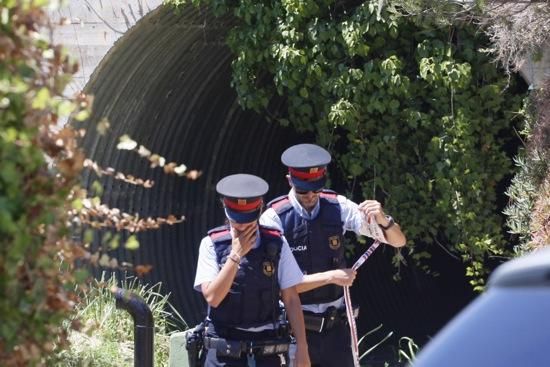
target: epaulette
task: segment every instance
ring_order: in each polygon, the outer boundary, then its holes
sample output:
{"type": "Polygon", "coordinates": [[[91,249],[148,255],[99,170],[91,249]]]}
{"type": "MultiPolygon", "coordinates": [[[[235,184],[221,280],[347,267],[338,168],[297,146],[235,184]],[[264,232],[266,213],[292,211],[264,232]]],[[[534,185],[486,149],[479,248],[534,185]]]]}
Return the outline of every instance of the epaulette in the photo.
{"type": "Polygon", "coordinates": [[[208,231],[208,235],[213,241],[217,239],[219,239],[227,235],[230,235],[230,230],[228,226],[227,225],[223,225],[212,229],[208,231]]]}
{"type": "Polygon", "coordinates": [[[322,189],[324,190],[320,193],[320,197],[325,199],[333,203],[338,203],[338,199],[337,198],[338,194],[334,191],[326,189],[322,189]]]}
{"type": "Polygon", "coordinates": [[[263,234],[271,235],[270,236],[279,238],[282,237],[282,232],[277,229],[272,227],[260,225],[260,229],[263,234]]]}
{"type": "Polygon", "coordinates": [[[287,210],[292,208],[292,206],[288,197],[288,195],[285,195],[278,197],[270,201],[267,205],[268,208],[272,208],[274,209],[276,213],[281,213],[287,210]]]}

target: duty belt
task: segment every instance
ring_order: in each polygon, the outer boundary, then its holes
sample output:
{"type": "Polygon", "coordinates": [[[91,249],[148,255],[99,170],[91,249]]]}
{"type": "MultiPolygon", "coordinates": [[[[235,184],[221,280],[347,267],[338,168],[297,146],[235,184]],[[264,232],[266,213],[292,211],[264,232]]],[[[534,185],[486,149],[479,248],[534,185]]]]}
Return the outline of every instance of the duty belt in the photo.
{"type": "MultiPolygon", "coordinates": [[[[338,310],[331,306],[324,314],[320,314],[304,311],[304,317],[305,329],[310,331],[314,331],[320,333],[331,329],[336,326],[346,322],[346,313],[345,309],[338,310]]],[[[357,306],[353,311],[354,318],[357,318],[359,313],[359,309],[357,306]]]]}
{"type": "Polygon", "coordinates": [[[204,337],[204,346],[208,349],[215,349],[218,356],[225,356],[235,358],[239,358],[244,355],[251,354],[258,356],[263,356],[274,355],[288,352],[289,348],[290,340],[288,339],[257,341],[251,341],[229,340],[223,338],[211,337],[204,337]]]}

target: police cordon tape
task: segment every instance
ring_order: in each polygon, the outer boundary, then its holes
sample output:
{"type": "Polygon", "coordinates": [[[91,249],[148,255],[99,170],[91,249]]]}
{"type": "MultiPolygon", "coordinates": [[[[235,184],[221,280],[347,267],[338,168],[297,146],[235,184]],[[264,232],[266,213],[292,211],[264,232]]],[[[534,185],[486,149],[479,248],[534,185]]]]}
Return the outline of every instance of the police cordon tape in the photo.
{"type": "MultiPolygon", "coordinates": [[[[353,356],[354,364],[355,367],[360,367],[359,360],[359,353],[357,331],[356,326],[355,319],[352,306],[350,293],[349,286],[344,286],[344,294],[347,318],[350,329],[351,339],[351,344],[353,356]]],[[[355,263],[352,267],[352,270],[356,271],[370,256],[376,249],[380,244],[380,243],[377,239],[361,256],[355,263]]]]}
{"type": "MultiPolygon", "coordinates": [[[[189,366],[199,366],[201,361],[200,352],[203,346],[204,330],[204,323],[201,323],[194,328],[188,331],[192,331],[186,335],[186,347],[188,354],[188,362],[189,366]]],[[[344,289],[344,294],[347,318],[350,329],[352,353],[355,367],[360,367],[359,362],[358,342],[354,311],[352,306],[349,287],[345,286],[344,289]]],[[[377,239],[361,256],[354,264],[351,268],[356,271],[370,256],[380,244],[380,243],[377,239]]]]}

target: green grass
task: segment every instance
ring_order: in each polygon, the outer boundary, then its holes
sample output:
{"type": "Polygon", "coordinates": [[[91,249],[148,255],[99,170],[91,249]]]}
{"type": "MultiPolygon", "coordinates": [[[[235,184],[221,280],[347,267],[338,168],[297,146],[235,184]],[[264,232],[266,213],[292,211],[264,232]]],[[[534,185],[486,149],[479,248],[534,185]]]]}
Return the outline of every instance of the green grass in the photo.
{"type": "MultiPolygon", "coordinates": [[[[133,366],[134,347],[133,342],[133,321],[130,315],[126,311],[116,309],[115,300],[110,289],[118,283],[114,277],[105,280],[103,276],[101,280],[93,280],[77,305],[78,312],[76,320],[82,325],[79,331],[70,331],[69,338],[71,342],[70,348],[60,351],[53,356],[49,364],[57,366],[76,367],[114,367],[133,366]]],[[[121,288],[130,290],[144,299],[151,309],[155,321],[154,352],[155,366],[168,366],[169,340],[170,330],[183,330],[188,327],[183,319],[168,302],[168,296],[160,293],[161,283],[150,286],[141,284],[134,278],[122,282],[121,288]]]]}
{"type": "Polygon", "coordinates": [[[397,339],[397,345],[393,345],[393,340],[389,343],[387,343],[394,334],[392,331],[388,332],[383,330],[383,325],[381,324],[369,331],[359,339],[359,349],[364,351],[359,356],[361,367],[396,367],[413,366],[419,347],[412,338],[404,336],[397,339]]]}

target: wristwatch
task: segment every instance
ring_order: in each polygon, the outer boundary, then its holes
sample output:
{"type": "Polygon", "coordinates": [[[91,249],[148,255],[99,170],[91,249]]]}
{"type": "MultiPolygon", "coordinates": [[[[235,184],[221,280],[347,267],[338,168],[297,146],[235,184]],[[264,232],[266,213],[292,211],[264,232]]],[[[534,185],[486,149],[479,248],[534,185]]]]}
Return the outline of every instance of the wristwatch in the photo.
{"type": "Polygon", "coordinates": [[[385,226],[384,226],[380,224],[379,225],[383,230],[387,230],[395,224],[395,222],[393,218],[389,215],[385,215],[386,219],[388,220],[388,224],[385,226]]]}

